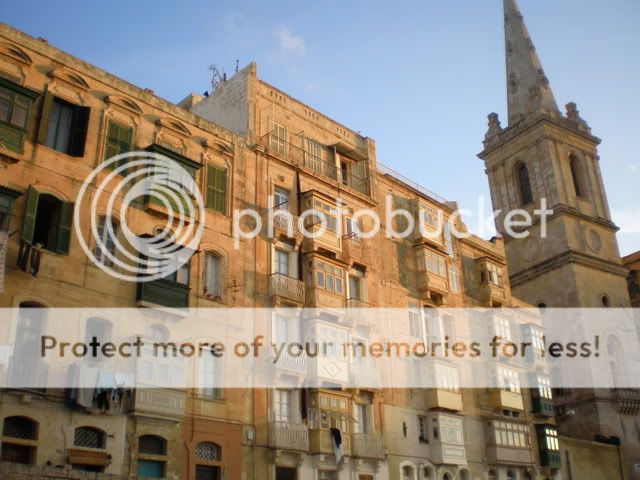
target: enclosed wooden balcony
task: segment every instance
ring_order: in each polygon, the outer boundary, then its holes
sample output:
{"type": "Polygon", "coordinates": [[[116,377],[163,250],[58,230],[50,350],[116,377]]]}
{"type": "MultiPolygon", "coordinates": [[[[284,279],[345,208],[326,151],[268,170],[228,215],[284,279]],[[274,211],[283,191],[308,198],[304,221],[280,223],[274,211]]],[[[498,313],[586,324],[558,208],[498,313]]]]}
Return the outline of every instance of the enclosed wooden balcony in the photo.
{"type": "Polygon", "coordinates": [[[277,449],[304,452],[309,451],[309,430],[307,426],[303,424],[295,424],[287,422],[271,422],[269,425],[269,447],[277,449]]]}
{"type": "Polygon", "coordinates": [[[131,411],[134,414],[155,417],[181,419],[185,413],[185,391],[177,389],[161,389],[141,388],[134,391],[131,411]]]}
{"type": "Polygon", "coordinates": [[[530,448],[517,448],[492,445],[487,445],[487,463],[492,464],[525,465],[529,465],[533,463],[532,453],[530,448]]]}
{"type": "Polygon", "coordinates": [[[330,308],[338,308],[340,309],[344,307],[345,301],[344,296],[319,288],[309,288],[306,290],[305,305],[306,307],[315,308],[329,307],[330,308]]]}
{"type": "Polygon", "coordinates": [[[351,452],[353,457],[361,458],[365,459],[384,460],[385,456],[385,451],[383,437],[377,434],[371,434],[357,433],[351,435],[351,452]]]}
{"type": "Polygon", "coordinates": [[[430,389],[426,391],[427,407],[429,409],[439,409],[453,411],[462,411],[462,397],[460,392],[456,391],[440,389],[430,389]]]}
{"type": "MultiPolygon", "coordinates": [[[[309,452],[312,454],[334,454],[333,442],[333,438],[330,430],[320,429],[311,429],[309,432],[309,452]]],[[[341,437],[342,439],[342,448],[343,454],[349,456],[352,454],[351,441],[351,436],[342,431],[341,437]]]]}
{"type": "Polygon", "coordinates": [[[271,295],[275,297],[297,303],[298,304],[304,304],[305,298],[305,286],[304,282],[292,277],[283,274],[275,273],[271,275],[270,286],[271,295]]]}
{"type": "Polygon", "coordinates": [[[491,389],[488,394],[489,403],[492,408],[500,410],[508,409],[509,410],[523,411],[524,409],[523,399],[521,393],[500,389],[491,389]]]}
{"type": "Polygon", "coordinates": [[[165,279],[159,279],[149,282],[139,282],[136,286],[136,302],[142,306],[159,306],[171,308],[187,308],[189,304],[189,286],[165,279]]]}

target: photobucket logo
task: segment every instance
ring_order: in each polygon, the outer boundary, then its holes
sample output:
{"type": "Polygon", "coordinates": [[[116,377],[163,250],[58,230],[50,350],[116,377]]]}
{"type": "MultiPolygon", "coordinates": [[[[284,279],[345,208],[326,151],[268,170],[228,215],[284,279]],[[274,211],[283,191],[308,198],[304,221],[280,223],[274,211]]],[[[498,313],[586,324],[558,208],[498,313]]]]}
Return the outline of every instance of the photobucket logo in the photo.
{"type": "Polygon", "coordinates": [[[189,260],[198,247],[203,234],[205,213],[204,203],[196,182],[190,173],[170,158],[156,153],[141,151],[122,154],[108,159],[95,168],[85,180],[78,193],[74,215],[74,227],[76,235],[85,253],[97,267],[116,278],[134,282],[147,282],[166,277],[174,273],[189,260]],[[164,225],[158,226],[147,232],[135,231],[145,227],[141,223],[140,208],[155,207],[164,217],[164,225]],[[89,222],[89,242],[85,237],[87,217],[89,222]]]}
{"type": "Polygon", "coordinates": [[[474,234],[468,230],[463,222],[472,218],[476,219],[480,237],[484,237],[488,231],[495,232],[494,227],[513,238],[527,238],[531,233],[531,228],[534,224],[538,225],[540,238],[547,238],[548,219],[554,212],[548,208],[546,198],[541,198],[539,207],[532,210],[516,209],[505,212],[497,209],[486,216],[483,197],[479,197],[477,212],[467,209],[456,209],[449,211],[446,220],[442,209],[428,208],[396,208],[393,195],[386,195],[382,221],[377,210],[363,209],[351,211],[343,206],[339,198],[336,206],[328,209],[307,209],[298,216],[293,215],[288,209],[273,205],[272,199],[269,200],[266,216],[253,209],[233,210],[233,223],[234,249],[240,249],[241,240],[252,239],[260,235],[265,235],[270,239],[275,238],[276,230],[284,231],[288,238],[298,234],[305,238],[315,239],[324,235],[329,231],[338,237],[365,238],[373,238],[382,232],[385,238],[396,239],[405,239],[417,236],[434,241],[447,241],[452,237],[461,239],[470,237],[474,234]],[[367,224],[368,228],[363,228],[362,224],[367,224]],[[346,216],[348,223],[343,222],[346,216]],[[344,225],[348,225],[345,233],[344,225]]]}

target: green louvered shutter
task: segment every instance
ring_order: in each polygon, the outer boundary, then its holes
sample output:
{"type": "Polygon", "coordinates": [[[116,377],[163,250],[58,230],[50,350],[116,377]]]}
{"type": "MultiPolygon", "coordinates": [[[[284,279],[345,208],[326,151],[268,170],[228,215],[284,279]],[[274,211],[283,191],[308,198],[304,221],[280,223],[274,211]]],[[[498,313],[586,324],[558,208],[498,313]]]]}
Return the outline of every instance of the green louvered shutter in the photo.
{"type": "MultiPolygon", "coordinates": [[[[109,121],[108,125],[104,159],[107,160],[115,156],[131,151],[132,135],[132,130],[131,128],[112,121],[109,121]]],[[[112,165],[112,169],[116,167],[116,165],[112,165]]]]}
{"type": "Polygon", "coordinates": [[[39,196],[39,192],[31,186],[29,186],[27,197],[26,207],[22,230],[22,238],[26,243],[32,244],[34,232],[39,196]]]}
{"type": "Polygon", "coordinates": [[[54,96],[48,91],[44,95],[39,126],[37,138],[38,143],[45,144],[47,136],[49,123],[49,119],[50,113],[53,103],[54,96]]]}
{"type": "Polygon", "coordinates": [[[226,202],[227,180],[227,171],[226,169],[208,165],[207,174],[206,207],[222,213],[226,213],[226,202]]]}
{"type": "Polygon", "coordinates": [[[74,204],[70,202],[62,202],[60,221],[57,234],[56,248],[55,251],[61,254],[68,254],[71,235],[73,216],[73,210],[74,204]]]}

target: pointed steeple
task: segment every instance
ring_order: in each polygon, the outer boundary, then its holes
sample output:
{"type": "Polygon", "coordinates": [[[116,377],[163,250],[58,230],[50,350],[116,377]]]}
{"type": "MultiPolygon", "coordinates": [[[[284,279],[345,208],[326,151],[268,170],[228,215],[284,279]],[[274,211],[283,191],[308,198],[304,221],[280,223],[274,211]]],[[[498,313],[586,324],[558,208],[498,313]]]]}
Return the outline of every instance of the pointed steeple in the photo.
{"type": "Polygon", "coordinates": [[[526,115],[547,114],[560,115],[557,104],[544,71],[517,4],[517,0],[504,0],[505,43],[506,53],[509,125],[513,124],[526,115]]]}

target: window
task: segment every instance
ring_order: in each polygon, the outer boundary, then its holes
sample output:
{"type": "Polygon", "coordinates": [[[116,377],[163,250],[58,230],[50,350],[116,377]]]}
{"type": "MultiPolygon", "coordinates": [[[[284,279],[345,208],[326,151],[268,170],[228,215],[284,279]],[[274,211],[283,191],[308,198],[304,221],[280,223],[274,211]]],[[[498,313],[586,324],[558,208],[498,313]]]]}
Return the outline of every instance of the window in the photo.
{"type": "Polygon", "coordinates": [[[556,451],[560,451],[559,447],[558,432],[555,427],[547,426],[541,426],[542,430],[543,438],[544,441],[541,445],[541,449],[545,450],[556,451]]]}
{"type": "Polygon", "coordinates": [[[74,438],[74,446],[96,449],[104,449],[106,444],[105,440],[106,438],[105,433],[98,429],[91,427],[79,427],[75,429],[74,438]]]}
{"type": "Polygon", "coordinates": [[[0,79],[0,121],[23,130],[27,128],[28,117],[29,113],[35,93],[27,92],[26,90],[3,79],[0,79]]]}
{"type": "MultiPolygon", "coordinates": [[[[326,202],[316,199],[314,199],[314,204],[313,209],[318,213],[313,216],[319,216],[324,218],[326,222],[326,228],[333,232],[337,232],[338,228],[336,213],[336,207],[326,202]]],[[[321,219],[317,217],[313,223],[320,225],[321,219]]]]}
{"type": "Polygon", "coordinates": [[[520,393],[520,385],[519,376],[518,372],[513,370],[502,367],[498,367],[496,374],[497,374],[497,382],[498,388],[515,393],[520,393]]]}
{"type": "Polygon", "coordinates": [[[403,467],[402,468],[402,480],[415,480],[414,473],[414,468],[410,466],[405,466],[403,467]]]}
{"type": "Polygon", "coordinates": [[[270,138],[270,148],[274,149],[278,153],[282,154],[286,154],[288,149],[287,134],[287,128],[277,123],[273,122],[272,130],[270,138]]]}
{"type": "Polygon", "coordinates": [[[438,389],[447,390],[454,392],[458,392],[459,388],[459,372],[455,366],[440,364],[435,364],[435,378],[438,389]]]}
{"type": "Polygon", "coordinates": [[[213,297],[221,297],[222,293],[221,284],[221,264],[222,262],[221,257],[216,254],[208,251],[205,255],[204,276],[205,281],[204,290],[205,295],[209,295],[213,297]]]}
{"type": "Polygon", "coordinates": [[[84,152],[90,109],[86,107],[78,106],[55,97],[47,93],[44,100],[43,111],[41,118],[41,128],[38,139],[47,146],[58,151],[73,156],[82,157],[84,152]]]}
{"type": "Polygon", "coordinates": [[[304,152],[305,166],[319,173],[323,173],[322,170],[322,162],[323,164],[322,155],[322,145],[315,141],[306,137],[304,140],[304,152]]]}
{"type": "Polygon", "coordinates": [[[494,336],[498,337],[504,340],[511,341],[512,339],[511,324],[509,319],[501,316],[495,316],[493,319],[493,332],[494,336]]]}
{"type": "Polygon", "coordinates": [[[344,185],[349,185],[349,165],[346,161],[341,161],[340,164],[341,180],[344,185]]]}
{"type": "Polygon", "coordinates": [[[217,462],[221,460],[221,451],[220,447],[216,444],[209,442],[200,442],[196,447],[196,458],[203,461],[210,462],[217,462]]]}
{"type": "Polygon", "coordinates": [[[443,329],[445,336],[445,341],[447,341],[451,344],[454,344],[456,340],[455,323],[455,319],[452,315],[448,315],[442,314],[442,323],[443,329]]]}
{"type": "Polygon", "coordinates": [[[340,360],[344,360],[342,346],[345,344],[347,336],[345,331],[335,329],[329,327],[319,326],[317,335],[319,344],[326,346],[326,354],[327,358],[332,358],[340,360]]]}
{"type": "Polygon", "coordinates": [[[288,276],[290,272],[289,267],[289,259],[290,253],[287,251],[276,249],[275,252],[275,273],[288,276]]]}
{"type": "Polygon", "coordinates": [[[365,296],[364,287],[364,277],[365,273],[364,269],[360,267],[354,266],[349,275],[349,299],[359,300],[363,301],[365,296]]]}
{"type": "Polygon", "coordinates": [[[460,285],[458,268],[456,266],[452,265],[449,268],[449,278],[450,290],[455,293],[461,292],[460,291],[460,285]]]}
{"type": "Polygon", "coordinates": [[[138,445],[138,454],[159,455],[166,455],[167,447],[165,439],[159,436],[153,435],[144,435],[139,438],[138,445]]]}
{"type": "Polygon", "coordinates": [[[581,169],[580,164],[578,158],[571,154],[570,159],[570,167],[574,189],[576,196],[581,197],[585,197],[585,192],[582,186],[582,180],[581,169]]]}
{"type": "Polygon", "coordinates": [[[131,127],[126,126],[113,121],[109,119],[106,134],[104,159],[108,160],[118,155],[131,151],[133,131],[131,127]]]}
{"type": "Polygon", "coordinates": [[[446,269],[446,264],[445,260],[443,256],[435,252],[430,251],[426,251],[425,254],[426,265],[427,271],[441,276],[446,277],[447,274],[446,269]]]}
{"type": "Polygon", "coordinates": [[[280,389],[276,389],[274,392],[274,405],[275,421],[280,422],[288,423],[292,420],[291,415],[292,391],[280,389]]]}
{"type": "Polygon", "coordinates": [[[24,464],[35,464],[36,447],[32,444],[37,440],[38,432],[38,427],[37,423],[25,417],[17,416],[12,417],[8,417],[4,419],[2,432],[3,440],[0,446],[0,461],[24,464]],[[12,443],[10,439],[16,439],[19,443],[12,443]]]}
{"type": "Polygon", "coordinates": [[[336,480],[338,479],[337,472],[335,471],[323,470],[319,470],[318,473],[318,480],[336,480]]]}
{"type": "Polygon", "coordinates": [[[354,433],[367,434],[369,433],[369,428],[368,424],[369,420],[368,415],[369,406],[365,404],[356,403],[354,406],[353,413],[355,422],[354,423],[354,433]]]}
{"type": "Polygon", "coordinates": [[[525,205],[529,204],[533,202],[533,197],[529,174],[528,169],[526,165],[520,162],[516,169],[517,178],[519,186],[520,197],[521,201],[521,205],[525,205]]]}
{"type": "Polygon", "coordinates": [[[274,204],[272,208],[289,211],[289,192],[285,190],[280,188],[276,188],[274,195],[274,204]]]}
{"type": "Polygon", "coordinates": [[[523,424],[519,424],[507,422],[496,421],[494,424],[494,439],[497,446],[513,447],[518,448],[529,448],[529,443],[528,426],[523,424]]]}
{"type": "Polygon", "coordinates": [[[220,213],[225,214],[226,210],[227,182],[227,169],[208,164],[207,169],[206,202],[205,200],[206,207],[220,213]]]}
{"type": "Polygon", "coordinates": [[[108,267],[113,267],[116,250],[115,242],[118,234],[118,225],[114,222],[110,216],[100,216],[97,227],[97,234],[98,234],[94,248],[93,254],[97,261],[108,267]]]}
{"type": "Polygon", "coordinates": [[[174,272],[164,277],[167,280],[172,281],[179,284],[187,286],[189,285],[190,269],[190,262],[188,261],[180,265],[178,269],[174,272]]]}
{"type": "Polygon", "coordinates": [[[47,250],[62,254],[68,254],[71,235],[71,227],[74,203],[61,201],[52,195],[39,193],[36,189],[30,186],[28,191],[26,208],[22,231],[22,240],[31,245],[40,245],[47,250]]]}
{"type": "Polygon", "coordinates": [[[422,338],[422,331],[421,327],[422,321],[421,317],[418,303],[410,301],[408,305],[408,311],[409,327],[410,335],[415,338],[422,338]]]}
{"type": "Polygon", "coordinates": [[[418,438],[420,442],[425,442],[428,440],[427,433],[427,419],[426,417],[422,415],[418,415],[417,418],[418,427],[418,431],[419,435],[418,438]]]}
{"type": "Polygon", "coordinates": [[[361,237],[360,236],[361,231],[360,227],[360,223],[359,221],[349,217],[345,217],[346,227],[346,237],[351,240],[356,241],[360,241],[361,237]]]}
{"type": "MultiPolygon", "coordinates": [[[[294,317],[289,317],[279,314],[275,315],[273,327],[274,337],[275,342],[280,345],[284,343],[296,343],[300,341],[299,322],[298,318],[294,317]]],[[[287,351],[283,351],[281,356],[287,355],[287,351]]]]}
{"type": "Polygon", "coordinates": [[[491,263],[487,263],[486,268],[487,268],[486,281],[493,284],[497,286],[502,286],[502,277],[500,269],[497,265],[491,263]]]}
{"type": "Polygon", "coordinates": [[[342,295],[343,293],[343,283],[344,271],[340,268],[321,261],[316,261],[315,264],[316,286],[321,289],[327,290],[342,295]]]}
{"type": "Polygon", "coordinates": [[[221,383],[221,378],[222,358],[214,356],[212,350],[205,350],[205,353],[198,360],[199,394],[210,399],[218,400],[222,399],[223,390],[219,386],[221,383]]]}
{"type": "Polygon", "coordinates": [[[551,383],[549,378],[541,375],[537,375],[537,383],[538,387],[537,389],[539,397],[545,399],[552,400],[552,396],[551,383]]]}

